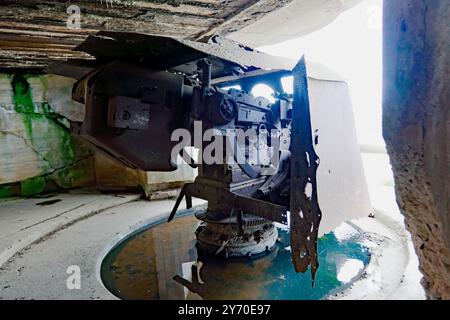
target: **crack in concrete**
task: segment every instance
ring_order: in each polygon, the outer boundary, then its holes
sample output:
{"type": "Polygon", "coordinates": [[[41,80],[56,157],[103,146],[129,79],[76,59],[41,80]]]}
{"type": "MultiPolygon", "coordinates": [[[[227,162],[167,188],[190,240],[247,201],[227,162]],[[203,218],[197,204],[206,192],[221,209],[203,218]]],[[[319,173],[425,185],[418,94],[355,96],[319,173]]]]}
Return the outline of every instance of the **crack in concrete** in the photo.
{"type": "Polygon", "coordinates": [[[26,230],[43,223],[54,219],[59,217],[64,214],[68,213],[83,207],[87,204],[88,204],[95,201],[94,199],[93,201],[79,205],[75,207],[62,212],[56,215],[38,222],[28,226],[20,229],[20,231],[22,231],[26,230]]]}
{"type": "Polygon", "coordinates": [[[48,163],[48,164],[52,169],[51,173],[52,171],[53,173],[56,169],[52,166],[50,161],[39,151],[31,145],[27,139],[19,134],[12,131],[4,130],[0,130],[0,133],[9,134],[10,134],[18,138],[22,139],[27,147],[29,148],[40,157],[45,161],[48,163]]]}
{"type": "Polygon", "coordinates": [[[41,153],[32,146],[30,145],[28,140],[24,137],[17,133],[10,131],[4,130],[0,130],[0,133],[10,134],[19,138],[23,140],[27,146],[28,147],[45,161],[48,163],[52,170],[42,175],[36,176],[37,177],[42,176],[40,177],[44,177],[50,175],[55,172],[59,170],[65,169],[76,166],[79,163],[93,156],[91,155],[93,154],[89,154],[85,156],[78,159],[70,164],[61,166],[62,167],[56,167],[56,168],[52,166],[50,161],[41,153]]]}

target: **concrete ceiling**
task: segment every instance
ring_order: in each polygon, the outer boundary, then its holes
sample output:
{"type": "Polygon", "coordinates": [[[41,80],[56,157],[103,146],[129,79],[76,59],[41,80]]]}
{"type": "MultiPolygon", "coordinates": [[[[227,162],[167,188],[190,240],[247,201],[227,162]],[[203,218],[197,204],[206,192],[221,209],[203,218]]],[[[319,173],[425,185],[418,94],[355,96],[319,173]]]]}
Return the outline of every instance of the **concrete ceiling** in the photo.
{"type": "Polygon", "coordinates": [[[230,33],[229,38],[246,44],[253,47],[273,44],[299,37],[317,30],[328,24],[338,17],[340,13],[348,9],[361,2],[361,0],[293,0],[277,10],[273,11],[268,10],[266,15],[241,29],[230,33]]]}
{"type": "Polygon", "coordinates": [[[46,68],[50,63],[70,59],[93,59],[86,53],[73,51],[74,47],[84,41],[86,37],[100,30],[119,31],[129,31],[169,36],[195,40],[204,40],[214,34],[228,35],[232,38],[253,46],[274,43],[293,38],[317,29],[330,22],[343,11],[361,0],[198,0],[148,0],[144,1],[122,0],[88,0],[70,1],[66,0],[48,1],[18,0],[0,0],[0,69],[32,68],[39,69],[46,68]],[[81,10],[81,29],[71,29],[66,26],[69,16],[67,9],[69,5],[77,5],[81,10]]]}

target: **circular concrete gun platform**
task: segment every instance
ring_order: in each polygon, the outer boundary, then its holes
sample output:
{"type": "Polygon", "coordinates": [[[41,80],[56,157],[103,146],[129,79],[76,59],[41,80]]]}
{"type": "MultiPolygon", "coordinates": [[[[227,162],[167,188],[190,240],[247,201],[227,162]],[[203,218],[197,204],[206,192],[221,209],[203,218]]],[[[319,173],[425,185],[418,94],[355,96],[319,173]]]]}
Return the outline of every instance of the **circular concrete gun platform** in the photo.
{"type": "MultiPolygon", "coordinates": [[[[129,236],[138,234],[166,218],[175,201],[170,200],[148,201],[138,200],[138,195],[105,195],[82,193],[69,193],[67,194],[56,194],[44,199],[17,199],[0,202],[0,227],[3,235],[0,257],[3,257],[0,273],[0,299],[118,299],[104,285],[101,275],[101,264],[111,251],[127,241],[129,236]]],[[[421,299],[425,296],[419,284],[417,268],[413,261],[409,236],[398,222],[379,212],[375,218],[366,218],[344,223],[332,232],[337,241],[344,242],[357,234],[362,235],[359,243],[370,251],[370,258],[362,265],[349,262],[336,263],[336,275],[345,285],[319,298],[346,299],[421,299]]],[[[167,271],[173,267],[159,269],[159,273],[167,271]]],[[[176,266],[183,276],[182,264],[176,266]]],[[[193,205],[198,205],[203,202],[196,200],[193,205]]],[[[182,286],[174,281],[174,286],[182,286]]],[[[187,293],[185,297],[193,297],[187,293]]]]}

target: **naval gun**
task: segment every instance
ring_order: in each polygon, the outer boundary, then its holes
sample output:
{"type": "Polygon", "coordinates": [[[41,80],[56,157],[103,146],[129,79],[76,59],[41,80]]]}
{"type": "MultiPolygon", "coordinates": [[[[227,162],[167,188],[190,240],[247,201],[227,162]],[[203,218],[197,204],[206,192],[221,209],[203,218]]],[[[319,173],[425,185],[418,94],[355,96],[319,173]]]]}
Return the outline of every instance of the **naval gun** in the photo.
{"type": "Polygon", "coordinates": [[[321,213],[318,201],[316,175],[319,159],[315,151],[312,131],[305,59],[301,59],[293,68],[284,61],[215,35],[207,42],[197,42],[135,33],[101,32],[94,36],[90,36],[76,49],[90,54],[96,59],[83,67],[73,61],[66,64],[66,72],[77,70],[79,79],[74,86],[72,96],[75,101],[85,104],[85,121],[71,123],[71,132],[90,146],[130,167],[148,171],[171,171],[176,169],[181,159],[199,171],[194,183],[186,183],[182,188],[168,220],[173,219],[181,202],[185,198],[188,208],[192,207],[192,197],[208,200],[204,210],[195,210],[195,216],[202,221],[196,232],[197,245],[203,252],[228,258],[260,255],[271,252],[277,239],[277,229],[273,222],[289,225],[292,260],[296,272],[306,272],[309,267],[313,281],[318,267],[317,242],[321,213]],[[252,87],[262,82],[274,90],[273,100],[251,95],[252,87]],[[293,95],[283,91],[282,77],[293,76],[293,95]],[[200,150],[198,158],[186,150],[192,146],[200,150]]]}

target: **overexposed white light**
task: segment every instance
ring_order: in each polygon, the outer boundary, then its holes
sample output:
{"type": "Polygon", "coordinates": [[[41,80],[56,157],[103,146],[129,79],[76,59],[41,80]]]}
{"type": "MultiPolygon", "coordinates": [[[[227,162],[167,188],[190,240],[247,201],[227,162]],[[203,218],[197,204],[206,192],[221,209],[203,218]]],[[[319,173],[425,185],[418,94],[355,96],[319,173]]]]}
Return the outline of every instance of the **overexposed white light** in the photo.
{"type": "Polygon", "coordinates": [[[343,262],[338,268],[337,274],[337,278],[340,282],[347,283],[357,276],[364,267],[364,263],[360,260],[354,259],[348,259],[343,262]]]}
{"type": "Polygon", "coordinates": [[[297,60],[304,54],[306,59],[321,63],[340,74],[348,83],[353,106],[357,133],[360,144],[377,145],[385,145],[382,136],[381,82],[382,70],[382,0],[364,0],[359,4],[343,13],[334,21],[320,30],[299,38],[269,46],[258,48],[260,50],[275,55],[282,56],[297,60]]]}
{"type": "Polygon", "coordinates": [[[333,230],[333,233],[339,242],[344,241],[349,239],[353,237],[359,233],[350,224],[346,222],[342,222],[337,228],[333,230]]]}
{"type": "Polygon", "coordinates": [[[231,90],[229,89],[241,90],[241,86],[239,85],[230,85],[232,86],[228,86],[222,87],[220,88],[226,91],[231,90]]]}
{"type": "Polygon", "coordinates": [[[293,76],[287,76],[282,78],[281,79],[282,85],[284,92],[289,94],[293,94],[293,76]]]}
{"type": "Polygon", "coordinates": [[[257,84],[252,88],[251,93],[254,97],[263,97],[267,99],[272,103],[276,102],[275,101],[275,95],[274,97],[275,92],[271,87],[265,84],[257,84]]]}

